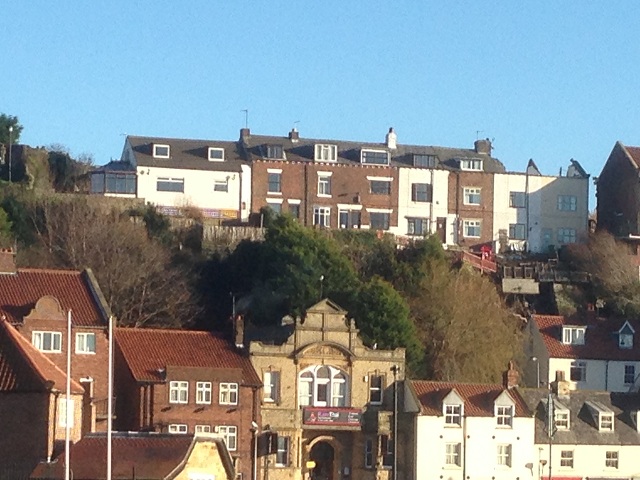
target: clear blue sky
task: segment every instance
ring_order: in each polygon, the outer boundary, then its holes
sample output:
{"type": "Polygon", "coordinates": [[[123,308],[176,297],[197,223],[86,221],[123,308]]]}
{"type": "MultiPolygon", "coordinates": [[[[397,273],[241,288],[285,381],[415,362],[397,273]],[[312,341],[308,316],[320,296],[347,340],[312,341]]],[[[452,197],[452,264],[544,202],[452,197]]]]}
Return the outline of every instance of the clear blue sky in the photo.
{"type": "Polygon", "coordinates": [[[37,1],[7,2],[1,7],[0,48],[0,112],[18,116],[24,127],[22,143],[33,145],[64,144],[75,155],[89,152],[100,165],[120,156],[125,134],[236,140],[245,121],[242,109],[249,109],[249,128],[257,134],[285,135],[295,124],[303,137],[382,141],[389,127],[394,125],[400,143],[471,147],[477,135],[494,139],[494,153],[511,171],[522,171],[531,157],[545,174],[554,174],[573,157],[596,177],[617,139],[628,145],[640,145],[640,3],[629,1],[383,1],[152,1],[37,1]]]}

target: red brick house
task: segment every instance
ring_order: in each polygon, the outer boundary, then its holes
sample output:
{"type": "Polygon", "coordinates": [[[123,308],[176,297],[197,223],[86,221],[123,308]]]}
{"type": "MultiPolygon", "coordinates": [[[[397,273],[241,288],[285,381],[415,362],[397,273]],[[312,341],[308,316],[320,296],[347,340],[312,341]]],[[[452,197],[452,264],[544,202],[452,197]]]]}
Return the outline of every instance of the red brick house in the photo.
{"type": "MultiPolygon", "coordinates": [[[[211,435],[189,435],[147,434],[117,432],[112,436],[112,480],[149,479],[207,479],[234,480],[234,471],[232,461],[222,439],[211,435]]],[[[74,480],[100,480],[106,478],[107,466],[107,435],[103,434],[89,434],[70,448],[70,471],[74,480]]],[[[61,480],[65,478],[64,458],[60,457],[52,461],[40,463],[33,471],[29,478],[33,480],[61,480]]]]}
{"type": "Polygon", "coordinates": [[[247,355],[222,336],[207,332],[152,329],[130,329],[118,328],[115,332],[115,388],[117,399],[117,430],[152,431],[177,434],[216,433],[224,437],[235,463],[236,470],[247,479],[252,477],[252,440],[260,424],[259,403],[260,380],[247,355]]]}

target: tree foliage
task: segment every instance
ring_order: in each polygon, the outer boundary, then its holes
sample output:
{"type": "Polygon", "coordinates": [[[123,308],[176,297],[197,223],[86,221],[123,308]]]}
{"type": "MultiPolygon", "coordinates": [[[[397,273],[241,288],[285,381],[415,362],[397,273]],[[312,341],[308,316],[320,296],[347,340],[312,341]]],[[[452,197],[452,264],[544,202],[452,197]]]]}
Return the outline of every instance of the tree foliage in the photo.
{"type": "Polygon", "coordinates": [[[11,144],[19,144],[20,136],[23,130],[23,126],[19,122],[18,117],[2,113],[0,116],[0,144],[9,145],[9,127],[13,127],[13,131],[11,133],[11,144]]]}

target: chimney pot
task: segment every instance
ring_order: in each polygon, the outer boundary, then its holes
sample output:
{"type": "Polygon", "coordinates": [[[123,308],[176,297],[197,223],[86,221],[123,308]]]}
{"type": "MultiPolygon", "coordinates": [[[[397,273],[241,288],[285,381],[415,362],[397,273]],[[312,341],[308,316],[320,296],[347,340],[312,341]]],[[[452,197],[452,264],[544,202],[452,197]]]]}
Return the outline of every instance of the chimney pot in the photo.
{"type": "Polygon", "coordinates": [[[295,143],[299,141],[299,133],[295,127],[289,132],[289,140],[293,141],[291,142],[294,143],[295,143]]]}
{"type": "Polygon", "coordinates": [[[492,145],[491,141],[487,138],[488,139],[479,139],[474,142],[474,148],[476,153],[481,154],[491,155],[492,145]]]}
{"type": "Polygon", "coordinates": [[[13,248],[2,248],[0,251],[0,274],[13,274],[17,273],[17,269],[15,261],[15,252],[13,248]]]}
{"type": "Polygon", "coordinates": [[[397,135],[395,132],[393,127],[390,127],[385,139],[385,141],[387,148],[392,149],[396,149],[397,147],[397,135]]]}
{"type": "Polygon", "coordinates": [[[519,373],[515,367],[515,363],[511,360],[508,365],[508,369],[504,375],[504,384],[505,388],[510,389],[518,386],[519,380],[519,373]]]}
{"type": "Polygon", "coordinates": [[[250,129],[248,128],[241,128],[240,133],[240,140],[243,141],[246,139],[248,139],[250,136],[250,129]]]}
{"type": "Polygon", "coordinates": [[[237,348],[244,348],[244,319],[243,315],[238,314],[233,318],[234,338],[235,344],[237,348]]]}

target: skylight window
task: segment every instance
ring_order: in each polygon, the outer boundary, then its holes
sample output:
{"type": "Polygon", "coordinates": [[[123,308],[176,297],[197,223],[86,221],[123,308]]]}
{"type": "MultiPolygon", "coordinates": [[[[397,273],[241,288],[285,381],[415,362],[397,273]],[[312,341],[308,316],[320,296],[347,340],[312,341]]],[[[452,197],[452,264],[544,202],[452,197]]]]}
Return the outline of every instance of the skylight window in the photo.
{"type": "Polygon", "coordinates": [[[361,149],[361,164],[382,165],[389,165],[389,152],[382,150],[375,150],[361,149]]]}

